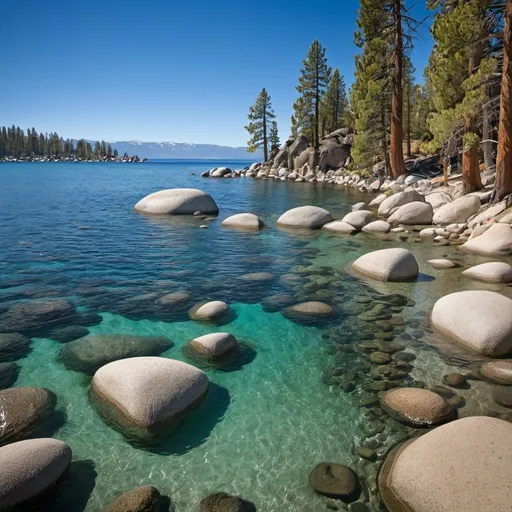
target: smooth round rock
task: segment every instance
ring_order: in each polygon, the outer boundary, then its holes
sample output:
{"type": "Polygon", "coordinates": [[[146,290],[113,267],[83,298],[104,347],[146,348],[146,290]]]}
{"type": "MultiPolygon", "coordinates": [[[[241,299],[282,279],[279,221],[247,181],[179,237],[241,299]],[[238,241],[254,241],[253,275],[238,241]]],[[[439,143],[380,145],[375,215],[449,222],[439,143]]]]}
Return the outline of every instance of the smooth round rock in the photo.
{"type": "Polygon", "coordinates": [[[0,389],[8,388],[17,380],[19,369],[18,364],[9,362],[5,362],[0,364],[0,389]]]}
{"type": "Polygon", "coordinates": [[[401,206],[413,202],[420,201],[425,201],[424,196],[420,194],[415,190],[409,190],[407,191],[399,192],[392,195],[383,200],[380,204],[378,209],[378,213],[379,217],[388,217],[394,211],[401,206]]]}
{"type": "Polygon", "coordinates": [[[163,502],[160,492],[154,486],[141,486],[131,490],[121,495],[105,512],[160,512],[163,502]]]}
{"type": "Polygon", "coordinates": [[[89,331],[86,327],[82,326],[67,326],[54,329],[49,333],[49,337],[61,343],[67,343],[74,340],[82,338],[88,335],[89,331]]]}
{"type": "Polygon", "coordinates": [[[381,364],[385,365],[391,363],[392,359],[390,355],[383,352],[373,352],[370,356],[370,360],[375,363],[377,364],[381,364]]]}
{"type": "Polygon", "coordinates": [[[512,502],[512,487],[509,482],[512,469],[512,424],[503,420],[482,416],[461,419],[439,427],[412,441],[407,442],[388,456],[379,474],[379,490],[387,509],[394,512],[498,512],[509,510],[512,502]]]}
{"type": "Polygon", "coordinates": [[[29,352],[31,340],[27,337],[19,333],[0,333],[0,361],[10,361],[18,359],[24,356],[29,352]]]}
{"type": "Polygon", "coordinates": [[[24,502],[34,499],[52,487],[66,471],[71,463],[72,453],[68,445],[55,439],[43,438],[41,439],[33,439],[16,442],[0,448],[0,499],[0,510],[6,510],[14,506],[21,507],[24,502]]]}
{"type": "Polygon", "coordinates": [[[203,399],[208,391],[209,383],[207,376],[198,368],[180,361],[156,357],[137,357],[113,362],[102,367],[94,375],[91,385],[92,393],[110,409],[111,419],[120,426],[128,428],[132,434],[141,437],[167,427],[189,410],[198,405],[203,399]]]}
{"type": "Polygon", "coordinates": [[[371,222],[366,225],[362,228],[362,231],[369,234],[387,234],[391,230],[391,226],[388,222],[381,220],[377,220],[372,222],[371,222]]]}
{"type": "Polygon", "coordinates": [[[364,255],[357,259],[352,265],[355,270],[363,274],[376,279],[384,281],[405,281],[413,279],[417,277],[419,273],[419,269],[418,264],[413,254],[406,249],[396,248],[390,248],[371,252],[364,255]]]}
{"type": "Polygon", "coordinates": [[[190,342],[190,345],[193,349],[209,358],[216,359],[220,358],[230,353],[238,348],[238,343],[236,339],[232,334],[221,332],[219,333],[213,333],[204,335],[196,338],[190,342]]]}
{"type": "Polygon", "coordinates": [[[143,356],[156,356],[174,346],[173,342],[167,338],[158,336],[137,336],[122,334],[102,334],[85,337],[68,343],[60,352],[60,358],[67,368],[71,370],[92,374],[104,365],[117,360],[143,356]]]}
{"type": "Polygon", "coordinates": [[[365,210],[361,210],[359,211],[354,211],[349,213],[343,217],[342,221],[352,226],[359,231],[365,226],[371,222],[377,220],[376,216],[371,211],[365,210]]]}
{"type": "Polygon", "coordinates": [[[232,228],[238,229],[251,230],[255,231],[260,230],[264,227],[264,222],[257,216],[251,213],[240,213],[227,218],[222,222],[222,226],[232,228]]]}
{"type": "Polygon", "coordinates": [[[325,209],[315,206],[302,206],[289,210],[280,216],[276,225],[289,228],[316,229],[320,229],[324,225],[333,220],[331,214],[325,209]]]}
{"type": "Polygon", "coordinates": [[[467,383],[467,380],[465,376],[459,373],[451,373],[444,376],[443,377],[443,383],[447,385],[448,386],[456,388],[460,388],[464,387],[467,383]]]}
{"type": "Polygon", "coordinates": [[[369,210],[368,205],[364,202],[359,202],[355,204],[354,204],[351,209],[353,211],[360,211],[369,210]]]}
{"type": "Polygon", "coordinates": [[[309,478],[309,482],[314,491],[324,496],[332,498],[345,500],[350,499],[356,496],[359,490],[359,483],[357,475],[348,467],[340,464],[325,462],[316,466],[310,474],[309,478]]]}
{"type": "Polygon", "coordinates": [[[214,200],[209,194],[197,189],[166,189],[150,194],[139,201],[134,208],[138,211],[149,214],[174,215],[193,215],[196,211],[200,211],[205,214],[218,214],[219,210],[214,200]]]}
{"type": "Polygon", "coordinates": [[[454,418],[455,412],[453,408],[440,396],[434,392],[418,388],[398,388],[387,392],[383,397],[381,401],[381,407],[396,420],[408,425],[416,427],[434,426],[445,422],[454,418]]]}
{"type": "Polygon", "coordinates": [[[56,397],[52,392],[43,388],[31,387],[5,389],[0,391],[0,445],[14,442],[25,438],[32,434],[41,424],[51,416],[54,410],[56,402],[56,397]]]}
{"type": "Polygon", "coordinates": [[[210,301],[200,303],[193,307],[189,311],[189,316],[192,320],[208,322],[213,322],[218,321],[225,317],[229,313],[230,309],[228,305],[221,301],[210,301]]]}
{"type": "Polygon", "coordinates": [[[180,291],[172,292],[165,295],[161,297],[158,301],[160,305],[168,307],[173,307],[181,305],[189,301],[192,297],[188,292],[180,291]]]}
{"type": "Polygon", "coordinates": [[[461,249],[468,252],[491,256],[502,256],[512,254],[512,228],[505,224],[497,223],[494,224],[481,235],[471,239],[462,245],[461,249]]]}
{"type": "Polygon", "coordinates": [[[492,382],[499,384],[512,386],[512,361],[493,361],[482,364],[480,368],[480,373],[483,377],[492,382]]]}
{"type": "Polygon", "coordinates": [[[322,302],[314,301],[310,301],[293,305],[285,308],[282,312],[285,317],[295,320],[311,320],[328,318],[334,316],[334,309],[329,305],[322,302]]]}
{"type": "Polygon", "coordinates": [[[250,273],[240,276],[240,279],[246,281],[258,281],[262,282],[265,281],[269,281],[273,279],[273,274],[272,274],[268,272],[256,272],[254,273],[250,273]]]}
{"type": "Polygon", "coordinates": [[[488,282],[497,283],[507,283],[512,282],[512,267],[508,264],[504,262],[490,262],[488,263],[484,263],[470,268],[464,271],[462,275],[475,279],[488,282]]]}
{"type": "Polygon", "coordinates": [[[452,261],[448,259],[444,259],[442,258],[440,259],[433,259],[428,261],[429,264],[436,269],[449,269],[458,267],[458,265],[452,261]]]}
{"type": "Polygon", "coordinates": [[[438,208],[435,213],[433,219],[433,223],[439,225],[449,225],[455,223],[462,223],[466,222],[468,218],[476,213],[479,209],[481,205],[481,200],[476,196],[466,195],[457,199],[438,208]]]}
{"type": "Polygon", "coordinates": [[[431,324],[438,330],[469,348],[481,354],[492,357],[501,356],[512,353],[512,300],[495,292],[479,290],[452,293],[443,297],[436,302],[431,312],[431,324]]]}
{"type": "Polygon", "coordinates": [[[413,225],[424,224],[432,224],[433,212],[432,206],[428,202],[422,201],[414,201],[401,206],[391,215],[387,219],[388,223],[393,224],[413,225]]]}
{"type": "Polygon", "coordinates": [[[256,508],[254,504],[237,496],[230,495],[224,492],[218,492],[220,493],[215,493],[208,496],[201,501],[200,508],[200,512],[256,512],[256,508]]]}
{"type": "Polygon", "coordinates": [[[333,233],[342,234],[353,234],[357,232],[357,229],[351,225],[343,221],[337,220],[338,221],[333,221],[326,224],[322,226],[321,230],[333,233]]]}

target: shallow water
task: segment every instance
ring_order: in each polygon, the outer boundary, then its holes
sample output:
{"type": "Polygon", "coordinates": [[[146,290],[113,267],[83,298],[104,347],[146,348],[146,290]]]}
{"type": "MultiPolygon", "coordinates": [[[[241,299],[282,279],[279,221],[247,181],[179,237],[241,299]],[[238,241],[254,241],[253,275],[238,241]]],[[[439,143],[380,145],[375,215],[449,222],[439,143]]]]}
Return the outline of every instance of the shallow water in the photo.
{"type": "MultiPolygon", "coordinates": [[[[480,263],[486,259],[459,253],[457,249],[402,242],[398,237],[338,237],[322,233],[300,234],[277,230],[274,221],[284,210],[307,203],[325,207],[339,218],[364,196],[329,186],[243,179],[201,179],[198,173],[219,163],[174,162],[137,164],[0,164],[0,309],[21,299],[67,297],[82,310],[101,313],[102,323],[89,328],[91,333],[118,333],[167,336],[177,344],[162,356],[189,361],[181,348],[196,336],[221,329],[230,332],[255,350],[255,358],[235,371],[205,370],[213,385],[205,404],[192,413],[182,428],[167,441],[151,450],[136,448],[102,421],[88,400],[89,377],[66,369],[57,356],[63,345],[48,338],[33,338],[32,353],[18,362],[22,369],[15,386],[44,386],[56,393],[62,417],[53,435],[72,446],[74,461],[70,480],[50,509],[101,511],[121,493],[138,485],[152,484],[172,499],[176,512],[193,512],[207,494],[221,490],[250,498],[261,511],[322,511],[328,500],[315,495],[308,485],[309,471],[324,460],[350,465],[367,473],[369,486],[374,488],[374,469],[362,466],[353,449],[368,435],[368,410],[361,407],[362,391],[346,393],[323,377],[336,364],[349,368],[358,361],[333,350],[344,344],[359,344],[358,330],[348,342],[326,338],[334,326],[351,333],[354,317],[349,312],[358,296],[378,297],[395,292],[415,301],[396,313],[407,329],[423,329],[423,339],[405,349],[417,355],[412,376],[428,385],[440,384],[444,372],[471,367],[475,358],[428,330],[424,316],[437,297],[458,289],[489,287],[460,277],[460,269],[439,272],[427,266],[427,259],[450,256],[465,264],[480,263]],[[425,274],[417,283],[386,285],[355,278],[348,270],[351,262],[366,251],[403,244],[415,253],[425,274]],[[201,188],[212,195],[222,211],[217,219],[147,217],[134,212],[132,206],[142,197],[159,189],[175,187],[201,188]],[[293,293],[298,301],[316,298],[318,290],[340,313],[335,322],[310,327],[293,323],[278,312],[266,312],[260,303],[272,294],[293,293]],[[155,305],[155,298],[176,291],[188,291],[193,303],[207,299],[228,301],[237,317],[221,328],[188,321],[185,311],[173,312],[155,305]],[[259,233],[242,233],[221,228],[221,220],[244,210],[260,215],[269,227],[259,233]],[[263,271],[273,273],[273,280],[261,283],[240,281],[242,274],[263,271]],[[299,286],[291,291],[279,277],[292,273],[301,279],[299,286]]],[[[463,391],[468,404],[459,414],[487,413],[487,388],[478,382],[473,395],[463,391]]],[[[223,162],[234,169],[246,164],[223,162]]],[[[510,288],[497,287],[509,296],[510,288]]]]}

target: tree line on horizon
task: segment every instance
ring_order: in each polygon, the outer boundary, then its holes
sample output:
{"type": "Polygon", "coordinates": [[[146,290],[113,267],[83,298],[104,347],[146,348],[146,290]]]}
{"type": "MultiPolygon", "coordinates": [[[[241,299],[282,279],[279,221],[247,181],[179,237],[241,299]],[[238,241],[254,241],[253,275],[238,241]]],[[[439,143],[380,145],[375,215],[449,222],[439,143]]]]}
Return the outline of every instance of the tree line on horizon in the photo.
{"type": "MultiPolygon", "coordinates": [[[[298,97],[294,103],[291,124],[292,137],[304,132],[314,148],[318,149],[322,137],[344,125],[354,130],[353,169],[369,170],[377,163],[382,163],[389,175],[395,178],[406,173],[405,158],[415,153],[438,154],[445,167],[452,158],[460,158],[465,193],[481,189],[480,159],[488,170],[496,168],[495,200],[500,200],[512,193],[512,1],[492,0],[426,0],[426,7],[434,13],[431,29],[434,43],[422,84],[415,83],[412,50],[418,26],[425,21],[414,19],[410,10],[418,3],[414,0],[360,0],[354,43],[359,50],[355,57],[355,73],[353,85],[347,95],[343,76],[327,64],[326,49],[315,39],[310,47],[299,76],[298,97]]],[[[251,136],[248,146],[249,152],[263,147],[266,162],[278,138],[275,117],[269,93],[263,88],[249,113],[250,123],[246,128],[251,136]],[[270,140],[271,126],[275,134],[270,140]]]]}
{"type": "MultiPolygon", "coordinates": [[[[104,141],[96,141],[93,149],[92,144],[84,139],[76,140],[76,146],[72,139],[64,139],[56,133],[38,133],[35,128],[29,129],[25,132],[19,127],[14,126],[8,127],[2,126],[0,129],[0,159],[7,157],[19,159],[40,157],[41,158],[75,158],[85,160],[98,160],[107,157],[115,158],[119,156],[117,149],[114,149],[104,141]]],[[[126,152],[122,158],[130,158],[126,152]]]]}

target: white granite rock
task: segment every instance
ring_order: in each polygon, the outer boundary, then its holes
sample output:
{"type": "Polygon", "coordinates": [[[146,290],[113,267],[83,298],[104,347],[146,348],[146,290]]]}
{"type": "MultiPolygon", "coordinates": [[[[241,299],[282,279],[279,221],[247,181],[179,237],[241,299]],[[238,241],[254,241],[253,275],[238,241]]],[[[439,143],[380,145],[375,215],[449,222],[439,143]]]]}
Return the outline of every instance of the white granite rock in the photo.
{"type": "Polygon", "coordinates": [[[480,197],[468,195],[461,197],[450,203],[446,204],[438,209],[433,216],[433,224],[447,225],[455,223],[462,223],[466,222],[468,218],[477,212],[481,205],[480,197]]]}
{"type": "Polygon", "coordinates": [[[324,231],[340,234],[352,234],[357,232],[357,229],[353,226],[343,221],[333,221],[326,224],[320,228],[324,231]]]}
{"type": "Polygon", "coordinates": [[[463,274],[474,279],[496,283],[505,283],[512,282],[512,267],[508,264],[504,262],[488,262],[470,268],[464,271],[463,274]]]}
{"type": "Polygon", "coordinates": [[[209,194],[197,189],[169,189],[156,192],[149,195],[140,200],[135,206],[136,211],[153,214],[184,215],[192,215],[198,211],[207,214],[218,214],[219,210],[214,200],[209,194]]]}
{"type": "Polygon", "coordinates": [[[405,281],[413,279],[417,277],[419,272],[418,264],[413,254],[406,249],[396,248],[390,248],[371,252],[364,255],[357,259],[352,265],[355,270],[363,274],[379,280],[388,281],[405,281]]]}
{"type": "Polygon", "coordinates": [[[495,223],[481,235],[473,238],[461,246],[462,249],[469,252],[485,255],[508,255],[512,254],[512,228],[505,224],[499,223],[495,223]]]}
{"type": "Polygon", "coordinates": [[[417,201],[424,202],[425,200],[424,196],[420,194],[414,190],[410,190],[393,194],[385,199],[379,206],[378,215],[387,217],[391,214],[393,209],[397,208],[405,204],[417,201]]]}
{"type": "Polygon", "coordinates": [[[376,216],[370,211],[366,210],[362,210],[360,211],[356,211],[346,214],[342,221],[352,226],[358,230],[360,230],[366,225],[376,220],[376,216]]]}
{"type": "Polygon", "coordinates": [[[276,225],[289,228],[316,229],[320,229],[325,224],[333,220],[331,214],[326,210],[322,208],[314,206],[302,206],[289,210],[280,216],[276,225]]]}
{"type": "Polygon", "coordinates": [[[375,221],[371,222],[362,228],[362,232],[373,234],[385,234],[389,232],[391,228],[391,226],[388,222],[380,220],[375,221]]]}
{"type": "Polygon", "coordinates": [[[391,224],[403,224],[407,225],[426,224],[431,224],[433,216],[433,211],[432,207],[429,203],[416,201],[400,206],[387,220],[391,224]]]}
{"type": "Polygon", "coordinates": [[[232,334],[222,332],[214,333],[204,335],[196,338],[189,343],[194,349],[203,354],[214,359],[219,358],[234,350],[238,347],[238,343],[236,339],[232,334]]]}
{"type": "Polygon", "coordinates": [[[248,230],[259,230],[263,228],[264,224],[262,220],[257,216],[251,213],[240,213],[227,218],[222,222],[222,226],[233,228],[248,230]]]}

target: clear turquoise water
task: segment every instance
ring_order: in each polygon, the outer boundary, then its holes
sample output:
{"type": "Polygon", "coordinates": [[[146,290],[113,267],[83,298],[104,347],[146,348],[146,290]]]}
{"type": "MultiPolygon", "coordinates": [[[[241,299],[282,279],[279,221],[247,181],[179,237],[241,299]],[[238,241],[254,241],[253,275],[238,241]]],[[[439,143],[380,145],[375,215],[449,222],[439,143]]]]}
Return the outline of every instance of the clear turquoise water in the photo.
{"type": "MultiPolygon", "coordinates": [[[[91,333],[119,333],[168,336],[177,344],[162,356],[187,361],[180,348],[194,337],[217,329],[187,320],[183,315],[170,316],[136,297],[185,289],[198,301],[207,299],[228,301],[236,313],[236,320],[223,328],[254,347],[256,358],[235,372],[205,370],[214,385],[206,402],[164,446],[151,451],[133,447],[118,433],[104,424],[88,401],[89,378],[66,369],[57,357],[62,345],[50,339],[34,338],[30,355],[19,361],[21,372],[15,386],[45,386],[58,396],[58,408],[65,413],[65,422],[53,435],[71,445],[75,461],[68,486],[51,509],[101,511],[122,492],[149,483],[172,498],[176,512],[197,511],[200,500],[210,493],[222,490],[249,498],[263,511],[324,511],[327,503],[308,487],[308,473],[317,463],[327,460],[355,466],[354,448],[365,434],[367,420],[355,394],[343,393],[339,387],[325,384],[321,375],[334,364],[332,348],[322,336],[331,325],[305,327],[262,309],[261,300],[276,293],[289,293],[279,278],[301,266],[309,267],[307,280],[318,271],[330,277],[330,283],[320,288],[333,292],[332,304],[341,312],[350,309],[357,294],[371,294],[376,285],[355,280],[347,270],[351,261],[366,251],[390,246],[390,241],[363,236],[342,238],[316,233],[304,236],[275,229],[274,221],[284,210],[304,204],[321,205],[340,218],[360,196],[326,186],[243,179],[205,180],[198,173],[220,164],[199,162],[164,162],[140,164],[0,164],[0,308],[22,298],[67,297],[81,309],[102,314],[103,322],[90,328],[91,333]],[[142,197],[161,188],[198,187],[212,194],[221,209],[220,218],[208,221],[209,229],[198,229],[205,220],[149,217],[137,214],[131,207],[142,197]],[[269,227],[259,233],[240,233],[220,228],[223,217],[246,210],[260,215],[269,227]],[[271,272],[275,279],[265,284],[241,284],[240,275],[261,271],[271,272]]],[[[426,311],[436,297],[457,288],[480,286],[460,279],[440,279],[435,270],[421,283],[376,288],[381,293],[398,292],[415,299],[417,305],[401,314],[405,320],[418,311],[426,311]]],[[[447,364],[428,347],[440,341],[430,332],[428,345],[414,349],[425,363],[417,369],[420,379],[438,383],[447,364]]],[[[429,258],[455,254],[454,250],[409,244],[422,264],[429,258]]],[[[316,289],[295,291],[303,299],[308,299],[316,289]]],[[[334,325],[342,327],[349,319],[341,313],[334,325]]],[[[243,167],[241,163],[222,162],[232,168],[243,167]]],[[[480,259],[456,255],[468,262],[480,259]]],[[[394,246],[404,243],[395,238],[394,246]]]]}

